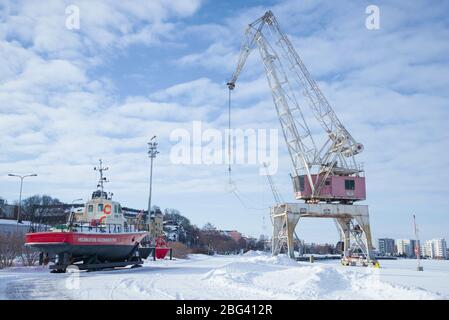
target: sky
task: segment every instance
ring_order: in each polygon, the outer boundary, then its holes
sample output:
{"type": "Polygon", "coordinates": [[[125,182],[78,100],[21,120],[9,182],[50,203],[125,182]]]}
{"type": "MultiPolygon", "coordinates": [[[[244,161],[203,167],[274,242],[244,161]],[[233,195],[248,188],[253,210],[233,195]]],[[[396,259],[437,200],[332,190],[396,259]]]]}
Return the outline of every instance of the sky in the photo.
{"type": "MultiPolygon", "coordinates": [[[[154,162],[153,203],[163,208],[175,208],[200,227],[209,221],[221,229],[235,229],[252,236],[271,233],[268,209],[274,200],[266,177],[259,174],[260,164],[232,165],[232,177],[241,199],[229,192],[227,164],[174,164],[169,154],[177,142],[169,138],[175,130],[184,129],[192,133],[193,122],[200,121],[203,127],[222,131],[227,128],[228,81],[236,66],[245,27],[268,10],[272,10],[313,77],[347,129],[366,148],[357,158],[365,167],[367,194],[373,237],[412,238],[413,234],[412,214],[416,215],[422,239],[449,237],[448,196],[449,138],[447,120],[449,113],[449,20],[446,15],[449,5],[446,1],[322,1],[318,0],[270,1],[155,0],[151,1],[44,1],[2,1],[0,5],[0,196],[12,203],[18,199],[19,179],[8,177],[8,173],[37,173],[38,177],[26,178],[22,195],[47,194],[69,203],[78,198],[87,199],[96,186],[97,178],[93,169],[100,157],[109,168],[107,188],[123,206],[143,209],[147,206],[149,182],[149,159],[147,155],[147,143],[153,135],[157,136],[160,152],[154,162]],[[366,27],[366,8],[369,4],[379,7],[379,29],[371,30],[366,27]],[[71,4],[79,9],[79,28],[67,28],[66,22],[72,11],[66,11],[71,4]]],[[[291,180],[292,165],[286,149],[259,53],[255,50],[248,59],[233,94],[232,123],[233,128],[275,129],[279,131],[278,170],[272,177],[284,201],[294,202],[291,180]]],[[[333,221],[325,219],[303,219],[298,223],[297,234],[308,242],[336,242],[338,237],[333,221]]],[[[322,134],[313,124],[310,129],[318,135],[322,134]]]]}

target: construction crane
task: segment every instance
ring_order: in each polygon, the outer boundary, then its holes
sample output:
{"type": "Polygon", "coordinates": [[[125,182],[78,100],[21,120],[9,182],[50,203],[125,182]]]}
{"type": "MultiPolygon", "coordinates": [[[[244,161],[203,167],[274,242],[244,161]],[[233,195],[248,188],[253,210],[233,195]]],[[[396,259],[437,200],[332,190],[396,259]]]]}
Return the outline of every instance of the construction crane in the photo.
{"type": "Polygon", "coordinates": [[[335,218],[345,245],[344,261],[348,264],[352,264],[351,258],[356,253],[362,253],[365,262],[373,262],[371,239],[367,206],[351,206],[355,201],[366,200],[364,169],[356,161],[355,156],[363,151],[363,145],[355,140],[341,122],[314,80],[288,38],[282,31],[277,20],[271,11],[267,11],[263,16],[248,25],[241,48],[237,66],[230,80],[227,84],[230,97],[251,51],[257,47],[260,54],[284,137],[293,165],[292,180],[296,200],[304,200],[303,206],[298,207],[299,203],[287,204],[278,204],[270,210],[274,220],[273,253],[277,254],[286,241],[289,248],[289,253],[293,258],[293,232],[299,217],[330,217],[335,218]],[[308,105],[313,115],[324,131],[324,143],[318,148],[300,105],[298,101],[300,96],[304,96],[304,104],[308,105]],[[351,236],[354,241],[352,247],[350,243],[351,236]],[[355,225],[353,219],[357,220],[355,225]]]}

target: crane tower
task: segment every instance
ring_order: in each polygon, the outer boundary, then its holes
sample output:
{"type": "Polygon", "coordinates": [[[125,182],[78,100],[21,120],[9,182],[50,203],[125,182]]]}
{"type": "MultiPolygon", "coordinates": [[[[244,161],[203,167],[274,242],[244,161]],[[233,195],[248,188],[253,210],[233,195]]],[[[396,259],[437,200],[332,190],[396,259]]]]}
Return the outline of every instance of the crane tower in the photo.
{"type": "Polygon", "coordinates": [[[293,165],[292,179],[295,198],[303,201],[294,203],[278,203],[270,208],[273,224],[272,251],[275,256],[286,246],[290,257],[294,258],[293,237],[297,223],[301,217],[318,217],[335,219],[343,246],[343,254],[342,263],[347,264],[361,263],[365,265],[375,263],[373,254],[368,209],[367,205],[354,205],[355,201],[366,200],[364,171],[361,165],[356,162],[355,156],[363,151],[363,145],[355,140],[339,120],[336,114],[312,77],[288,38],[282,31],[276,18],[270,10],[261,17],[247,26],[236,69],[227,85],[230,91],[234,90],[238,78],[252,50],[257,48],[260,54],[284,137],[293,165]],[[325,133],[319,136],[312,134],[312,127],[314,134],[320,126],[325,133]],[[319,126],[309,127],[309,121],[314,118],[319,126]],[[304,112],[305,105],[310,114],[308,118],[304,112]]]}

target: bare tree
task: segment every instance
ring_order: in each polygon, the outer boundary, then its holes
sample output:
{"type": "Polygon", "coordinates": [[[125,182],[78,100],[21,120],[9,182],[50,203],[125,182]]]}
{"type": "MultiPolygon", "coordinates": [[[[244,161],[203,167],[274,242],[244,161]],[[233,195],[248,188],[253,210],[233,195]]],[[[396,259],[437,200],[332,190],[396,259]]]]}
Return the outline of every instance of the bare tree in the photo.
{"type": "Polygon", "coordinates": [[[187,246],[180,242],[169,242],[168,245],[170,247],[173,249],[173,255],[175,258],[184,259],[188,258],[188,254],[190,253],[190,250],[187,246]]]}
{"type": "Polygon", "coordinates": [[[39,257],[39,253],[35,251],[30,248],[25,246],[24,235],[20,232],[13,232],[11,233],[6,233],[0,234],[0,268],[10,267],[14,266],[15,261],[19,258],[22,262],[22,265],[27,266],[31,266],[35,265],[38,261],[39,257]]]}
{"type": "Polygon", "coordinates": [[[22,264],[25,266],[34,266],[39,260],[39,252],[36,251],[24,245],[22,245],[21,249],[21,254],[22,264]]]}
{"type": "Polygon", "coordinates": [[[21,253],[23,246],[23,235],[19,233],[5,233],[0,235],[0,269],[13,266],[15,259],[19,257],[21,253]]]}

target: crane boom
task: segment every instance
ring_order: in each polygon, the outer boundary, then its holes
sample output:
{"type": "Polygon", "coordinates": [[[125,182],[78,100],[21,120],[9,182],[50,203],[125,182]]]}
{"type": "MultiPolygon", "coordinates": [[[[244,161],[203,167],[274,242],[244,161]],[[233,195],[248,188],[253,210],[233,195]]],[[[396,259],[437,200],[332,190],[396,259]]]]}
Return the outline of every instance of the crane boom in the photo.
{"type": "Polygon", "coordinates": [[[303,188],[304,182],[299,178],[305,174],[311,190],[311,199],[320,199],[320,192],[329,176],[337,175],[346,176],[354,175],[358,176],[362,171],[355,161],[354,156],[363,150],[363,145],[355,140],[342,124],[312,77],[288,38],[282,31],[279,24],[272,12],[268,11],[261,17],[250,24],[246,30],[236,69],[233,74],[231,80],[227,83],[229,90],[233,90],[243,68],[251,51],[257,46],[261,56],[286,144],[292,160],[295,173],[293,180],[296,191],[303,188]],[[290,72],[300,88],[300,94],[306,97],[306,101],[316,119],[327,135],[326,143],[318,150],[296,97],[295,92],[290,82],[286,71],[290,72]],[[271,42],[281,49],[279,55],[271,42]],[[271,36],[272,41],[267,40],[269,35],[271,36]]]}
{"type": "Polygon", "coordinates": [[[295,258],[294,243],[295,228],[300,217],[333,218],[337,225],[343,247],[342,265],[353,265],[360,263],[366,266],[370,264],[378,266],[373,254],[368,210],[367,206],[356,205],[352,202],[366,199],[365,178],[359,174],[364,171],[357,165],[354,156],[363,151],[363,146],[354,139],[342,124],[298,55],[289,39],[282,31],[272,12],[269,11],[248,26],[241,48],[237,67],[228,83],[229,97],[252,50],[257,47],[262,60],[275,107],[296,175],[292,177],[296,199],[303,199],[307,203],[283,203],[270,176],[267,176],[276,204],[271,209],[270,215],[273,223],[272,254],[278,255],[286,244],[290,258],[295,258]],[[326,134],[324,144],[318,150],[297,99],[300,95],[304,97],[302,103],[307,105],[326,134]],[[289,77],[295,80],[290,82],[289,77]]]}

